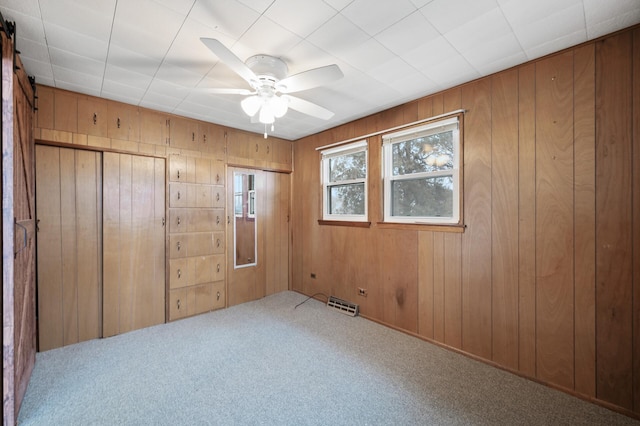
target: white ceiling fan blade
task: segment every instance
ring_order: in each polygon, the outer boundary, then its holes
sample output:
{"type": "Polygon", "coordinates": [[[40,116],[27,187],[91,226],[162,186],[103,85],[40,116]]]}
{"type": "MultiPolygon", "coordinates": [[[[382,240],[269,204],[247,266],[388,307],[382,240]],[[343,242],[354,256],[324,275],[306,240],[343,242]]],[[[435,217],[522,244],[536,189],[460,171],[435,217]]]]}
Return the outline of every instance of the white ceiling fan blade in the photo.
{"type": "Polygon", "coordinates": [[[338,65],[334,64],[309,70],[293,75],[281,80],[277,84],[277,89],[283,93],[291,93],[305,90],[323,85],[338,80],[344,76],[338,65]]]}
{"type": "Polygon", "coordinates": [[[257,77],[253,71],[229,49],[216,39],[206,38],[202,37],[201,40],[220,60],[249,83],[253,88],[253,82],[258,81],[257,77]]]}
{"type": "Polygon", "coordinates": [[[327,120],[333,117],[334,113],[316,104],[297,97],[292,96],[288,95],[283,95],[289,100],[289,108],[293,109],[308,115],[322,119],[327,120]]]}
{"type": "Polygon", "coordinates": [[[202,89],[208,93],[215,94],[226,94],[247,95],[251,95],[257,93],[248,89],[221,88],[204,88],[206,89],[202,89]]]}

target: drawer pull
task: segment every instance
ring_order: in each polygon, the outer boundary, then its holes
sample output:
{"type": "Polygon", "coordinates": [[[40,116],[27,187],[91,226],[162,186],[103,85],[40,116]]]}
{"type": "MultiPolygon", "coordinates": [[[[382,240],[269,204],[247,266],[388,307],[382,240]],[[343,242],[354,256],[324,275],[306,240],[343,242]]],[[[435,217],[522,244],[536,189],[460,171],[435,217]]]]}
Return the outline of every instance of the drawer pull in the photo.
{"type": "Polygon", "coordinates": [[[218,215],[216,218],[216,224],[219,225],[220,223],[220,218],[218,215]]]}
{"type": "Polygon", "coordinates": [[[93,124],[96,125],[97,123],[97,115],[95,112],[93,115],[93,124]]]}
{"type": "Polygon", "coordinates": [[[177,179],[180,179],[180,170],[177,170],[177,179]]]}
{"type": "Polygon", "coordinates": [[[203,134],[203,142],[206,143],[207,142],[206,138],[207,140],[206,134],[203,134]]]}
{"type": "Polygon", "coordinates": [[[180,200],[181,198],[181,194],[179,190],[177,193],[177,199],[180,200]]]}
{"type": "Polygon", "coordinates": [[[218,249],[221,245],[221,242],[219,238],[216,240],[216,246],[218,249]]]}
{"type": "Polygon", "coordinates": [[[195,134],[196,133],[192,132],[192,141],[195,141],[195,134]]]}
{"type": "Polygon", "coordinates": [[[177,277],[180,278],[181,278],[181,269],[178,269],[177,272],[177,277]]]}
{"type": "Polygon", "coordinates": [[[179,226],[181,223],[181,219],[179,216],[177,219],[177,225],[179,226]]]}
{"type": "Polygon", "coordinates": [[[220,180],[220,178],[219,174],[216,174],[216,182],[217,184],[220,180]]]}
{"type": "Polygon", "coordinates": [[[270,148],[271,147],[267,146],[266,153],[269,154],[270,148]]]}
{"type": "Polygon", "coordinates": [[[259,148],[258,144],[256,144],[255,149],[257,153],[259,149],[259,148]]]}
{"type": "Polygon", "coordinates": [[[217,264],[217,273],[221,272],[220,271],[220,264],[217,264]]]}
{"type": "Polygon", "coordinates": [[[219,290],[216,295],[217,297],[217,301],[221,300],[220,299],[220,297],[221,295],[219,290]]]}
{"type": "Polygon", "coordinates": [[[220,199],[220,193],[217,193],[216,196],[216,201],[219,201],[220,199]]]}
{"type": "Polygon", "coordinates": [[[180,310],[181,302],[180,304],[180,299],[178,299],[177,302],[177,309],[180,310]]]}
{"type": "Polygon", "coordinates": [[[117,128],[119,129],[121,126],[121,121],[119,117],[117,119],[117,128]]]}
{"type": "Polygon", "coordinates": [[[177,251],[180,251],[181,247],[181,245],[179,241],[177,243],[177,251]]]}

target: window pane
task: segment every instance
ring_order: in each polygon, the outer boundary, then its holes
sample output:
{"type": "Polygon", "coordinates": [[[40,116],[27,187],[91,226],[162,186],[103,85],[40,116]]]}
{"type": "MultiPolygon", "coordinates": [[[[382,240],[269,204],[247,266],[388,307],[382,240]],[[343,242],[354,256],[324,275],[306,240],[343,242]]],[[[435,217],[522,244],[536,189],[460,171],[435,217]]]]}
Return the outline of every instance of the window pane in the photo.
{"type": "Polygon", "coordinates": [[[392,172],[394,176],[416,173],[449,170],[453,168],[454,155],[453,138],[453,130],[396,143],[392,145],[392,172]]]}
{"type": "Polygon", "coordinates": [[[441,176],[430,178],[393,181],[391,189],[392,216],[425,217],[453,217],[453,176],[441,176]]]}
{"type": "Polygon", "coordinates": [[[348,154],[334,157],[329,160],[329,182],[338,182],[347,180],[362,179],[366,177],[366,151],[361,151],[352,154],[348,154]]]}
{"type": "Polygon", "coordinates": [[[364,215],[365,211],[365,188],[364,183],[356,183],[358,184],[340,185],[328,187],[329,197],[329,214],[342,215],[364,215]]]}

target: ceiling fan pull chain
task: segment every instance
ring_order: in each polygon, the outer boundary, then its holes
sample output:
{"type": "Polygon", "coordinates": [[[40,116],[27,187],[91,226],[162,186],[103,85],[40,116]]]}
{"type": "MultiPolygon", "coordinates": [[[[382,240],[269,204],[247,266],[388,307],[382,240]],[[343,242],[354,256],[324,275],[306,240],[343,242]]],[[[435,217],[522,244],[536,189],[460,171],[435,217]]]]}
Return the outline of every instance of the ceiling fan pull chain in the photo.
{"type": "Polygon", "coordinates": [[[267,126],[265,122],[264,127],[265,127],[264,134],[264,139],[267,139],[267,126]]]}

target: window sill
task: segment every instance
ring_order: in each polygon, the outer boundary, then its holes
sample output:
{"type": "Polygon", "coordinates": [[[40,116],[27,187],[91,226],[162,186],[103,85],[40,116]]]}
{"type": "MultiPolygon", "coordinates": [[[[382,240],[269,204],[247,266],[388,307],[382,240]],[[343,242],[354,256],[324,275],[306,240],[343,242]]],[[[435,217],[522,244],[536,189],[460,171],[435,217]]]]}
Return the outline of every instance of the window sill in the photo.
{"type": "Polygon", "coordinates": [[[459,233],[463,233],[466,227],[465,225],[461,224],[443,224],[439,225],[433,224],[421,224],[399,223],[383,222],[379,222],[375,225],[382,229],[390,229],[413,230],[427,231],[442,232],[459,233]]]}
{"type": "Polygon", "coordinates": [[[317,220],[319,225],[338,226],[357,227],[368,228],[371,226],[371,222],[344,221],[321,220],[317,220]]]}

